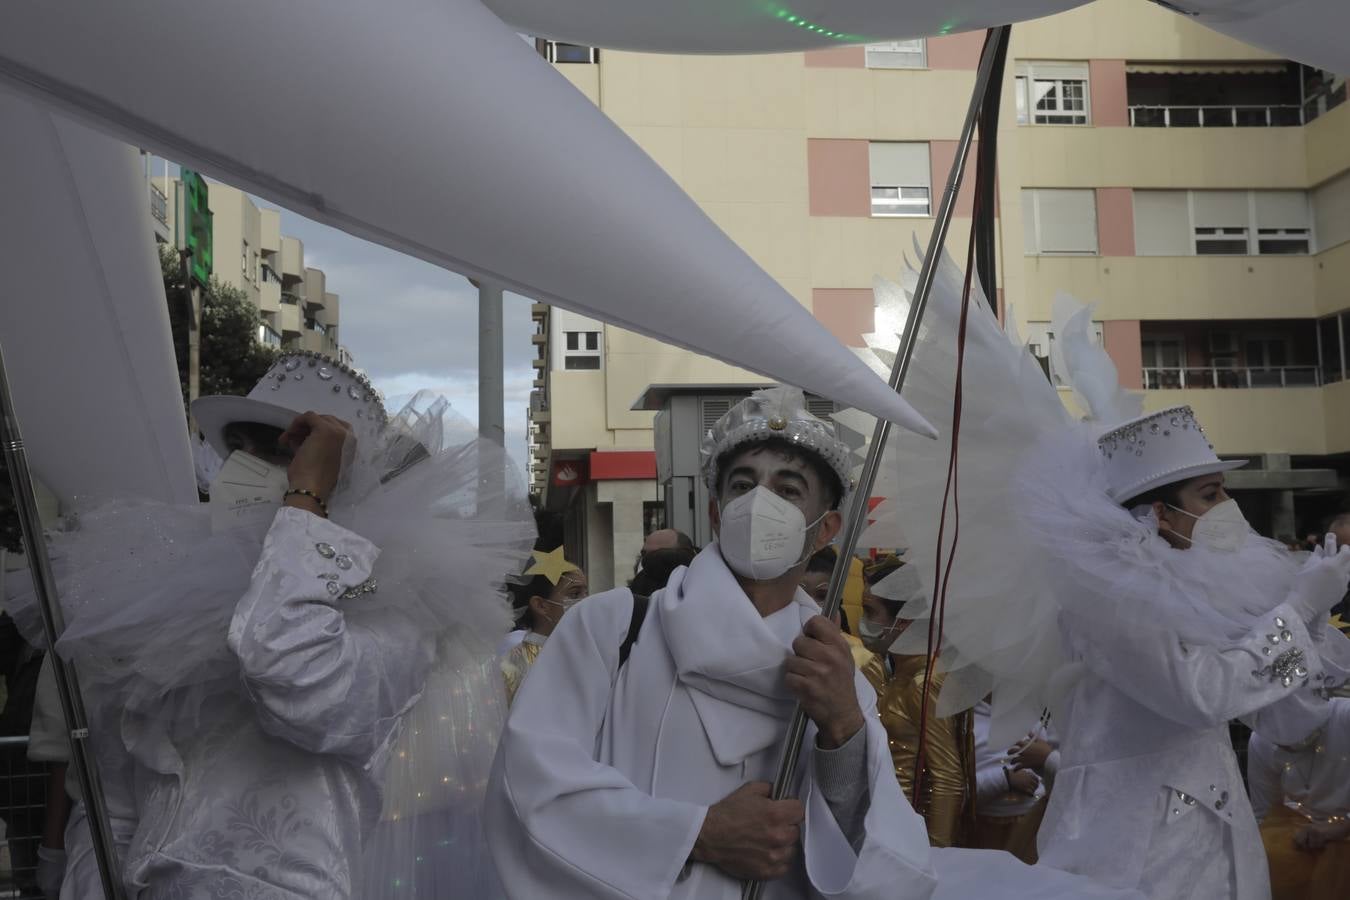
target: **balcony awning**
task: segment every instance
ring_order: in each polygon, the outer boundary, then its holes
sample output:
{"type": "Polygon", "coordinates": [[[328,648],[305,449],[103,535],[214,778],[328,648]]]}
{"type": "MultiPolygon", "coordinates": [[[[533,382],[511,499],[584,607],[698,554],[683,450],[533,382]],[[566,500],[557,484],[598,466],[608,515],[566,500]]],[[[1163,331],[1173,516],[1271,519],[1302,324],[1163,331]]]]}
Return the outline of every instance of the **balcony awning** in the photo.
{"type": "Polygon", "coordinates": [[[1282,74],[1289,64],[1284,61],[1246,61],[1191,63],[1179,61],[1167,62],[1135,62],[1126,64],[1126,74],[1167,75],[1229,75],[1238,74],[1267,75],[1282,74]]]}

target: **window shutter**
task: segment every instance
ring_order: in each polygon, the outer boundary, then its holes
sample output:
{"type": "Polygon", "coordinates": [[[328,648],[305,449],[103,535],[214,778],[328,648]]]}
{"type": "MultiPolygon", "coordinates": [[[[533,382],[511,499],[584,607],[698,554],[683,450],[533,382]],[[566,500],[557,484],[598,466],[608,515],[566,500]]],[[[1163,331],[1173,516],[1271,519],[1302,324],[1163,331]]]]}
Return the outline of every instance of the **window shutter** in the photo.
{"type": "Polygon", "coordinates": [[[1194,225],[1201,228],[1214,227],[1249,227],[1249,218],[1247,191],[1196,191],[1192,193],[1194,210],[1194,225]]]}
{"type": "Polygon", "coordinates": [[[1135,238],[1136,254],[1142,256],[1175,256],[1192,255],[1192,242],[1186,191],[1153,191],[1135,190],[1133,194],[1135,238]]]}
{"type": "Polygon", "coordinates": [[[1060,189],[1037,189],[1037,214],[1040,230],[1040,252],[1072,252],[1093,253],[1097,252],[1097,235],[1094,190],[1060,189]]]}
{"type": "Polygon", "coordinates": [[[1309,228],[1307,195],[1301,191],[1256,191],[1255,195],[1256,223],[1258,228],[1309,228]]]}
{"type": "Polygon", "coordinates": [[[869,146],[869,162],[871,186],[930,186],[929,148],[927,143],[915,142],[871,142],[869,146]]]}

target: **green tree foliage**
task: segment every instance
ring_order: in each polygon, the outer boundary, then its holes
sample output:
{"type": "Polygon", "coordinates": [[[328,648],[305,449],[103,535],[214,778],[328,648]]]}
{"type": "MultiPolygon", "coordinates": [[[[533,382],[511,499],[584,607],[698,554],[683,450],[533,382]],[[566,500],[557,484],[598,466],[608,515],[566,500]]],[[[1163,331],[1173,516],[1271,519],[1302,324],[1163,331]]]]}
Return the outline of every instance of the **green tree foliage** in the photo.
{"type": "MultiPolygon", "coordinates": [[[[245,395],[266,372],[275,360],[276,350],[260,343],[257,338],[261,315],[244,292],[213,277],[202,295],[199,394],[245,395]]],[[[170,320],[179,372],[181,390],[186,404],[188,392],[188,339],[190,312],[177,252],[161,245],[160,262],[170,314],[170,320]]]]}

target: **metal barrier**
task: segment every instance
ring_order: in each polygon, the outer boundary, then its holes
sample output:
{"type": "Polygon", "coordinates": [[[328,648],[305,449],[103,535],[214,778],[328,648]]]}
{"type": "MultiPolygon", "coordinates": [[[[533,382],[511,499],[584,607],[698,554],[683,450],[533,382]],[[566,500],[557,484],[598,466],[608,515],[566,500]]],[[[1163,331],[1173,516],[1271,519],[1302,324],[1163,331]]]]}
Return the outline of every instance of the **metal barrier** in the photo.
{"type": "Polygon", "coordinates": [[[0,820],[3,824],[3,835],[0,839],[0,900],[43,900],[35,882],[36,853],[42,834],[49,770],[46,763],[33,763],[27,759],[28,736],[0,736],[0,820]]]}

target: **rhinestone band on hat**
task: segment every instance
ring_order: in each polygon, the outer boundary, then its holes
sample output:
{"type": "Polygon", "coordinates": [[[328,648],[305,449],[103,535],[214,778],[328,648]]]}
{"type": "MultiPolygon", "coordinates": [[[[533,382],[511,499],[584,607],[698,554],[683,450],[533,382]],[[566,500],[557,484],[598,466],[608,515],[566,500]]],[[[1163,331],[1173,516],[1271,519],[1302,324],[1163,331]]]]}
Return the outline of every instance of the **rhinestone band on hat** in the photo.
{"type": "Polygon", "coordinates": [[[1176,431],[1185,432],[1193,429],[1205,439],[1210,451],[1214,449],[1190,406],[1179,406],[1158,412],[1149,417],[1126,424],[1101,436],[1097,441],[1100,452],[1109,460],[1117,453],[1141,457],[1150,438],[1169,438],[1176,431]]]}
{"type": "MultiPolygon", "coordinates": [[[[286,380],[303,381],[307,373],[324,382],[332,382],[338,374],[344,375],[357,383],[346,386],[346,393],[354,402],[374,405],[370,418],[382,429],[387,423],[388,416],[379,394],[364,374],[324,354],[308,350],[289,350],[282,353],[264,380],[272,380],[271,390],[277,391],[286,380]]],[[[333,393],[343,393],[343,385],[334,383],[331,388],[333,393]]],[[[356,411],[356,418],[366,418],[365,407],[356,411]]]]}

